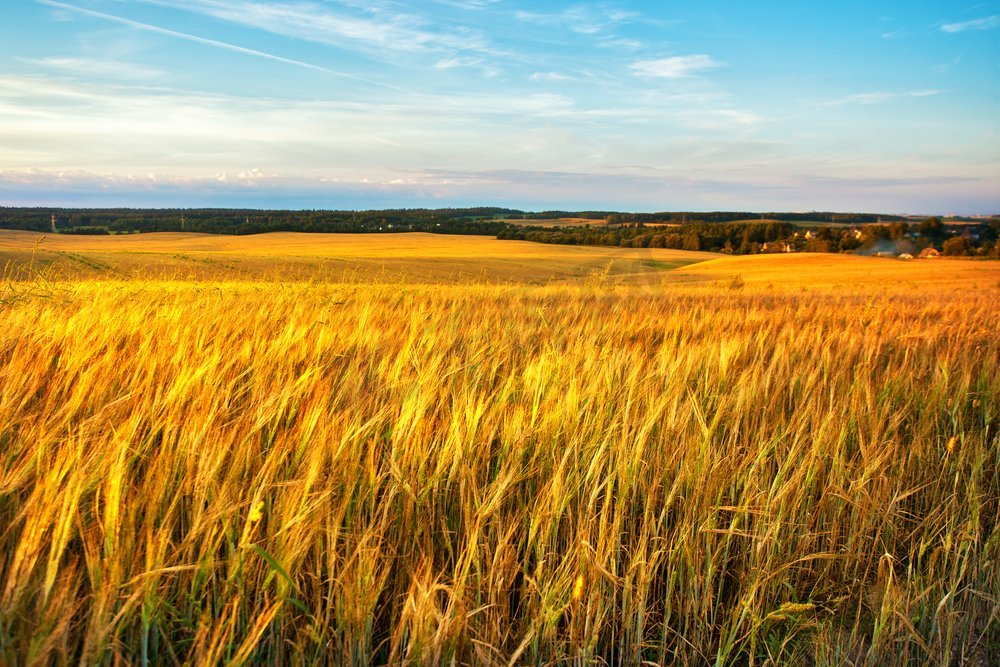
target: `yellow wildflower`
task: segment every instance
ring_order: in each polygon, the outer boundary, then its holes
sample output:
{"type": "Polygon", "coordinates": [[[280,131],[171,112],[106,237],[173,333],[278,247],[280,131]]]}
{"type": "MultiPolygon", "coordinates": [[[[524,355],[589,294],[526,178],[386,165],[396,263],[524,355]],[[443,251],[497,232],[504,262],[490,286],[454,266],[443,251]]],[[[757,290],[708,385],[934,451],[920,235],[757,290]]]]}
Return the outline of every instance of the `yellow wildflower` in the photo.
{"type": "Polygon", "coordinates": [[[248,517],[248,521],[251,523],[255,523],[260,520],[263,516],[263,512],[265,504],[264,501],[259,501],[252,509],[248,517]]]}

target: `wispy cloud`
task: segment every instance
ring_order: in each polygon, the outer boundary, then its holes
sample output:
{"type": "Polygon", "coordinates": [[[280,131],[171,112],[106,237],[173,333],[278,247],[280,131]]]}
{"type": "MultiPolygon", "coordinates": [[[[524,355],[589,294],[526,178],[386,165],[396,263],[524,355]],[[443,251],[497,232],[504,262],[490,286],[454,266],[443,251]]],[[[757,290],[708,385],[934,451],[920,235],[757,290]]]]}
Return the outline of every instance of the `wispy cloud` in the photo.
{"type": "Polygon", "coordinates": [[[731,109],[705,109],[696,111],[682,111],[675,114],[677,118],[685,121],[688,126],[710,130],[733,129],[741,129],[756,125],[764,121],[763,117],[753,112],[731,109]]]}
{"type": "Polygon", "coordinates": [[[480,65],[483,61],[479,58],[468,56],[454,56],[439,60],[435,65],[435,69],[450,69],[460,67],[471,67],[480,65]]]}
{"type": "Polygon", "coordinates": [[[883,91],[876,91],[856,94],[843,98],[817,103],[816,106],[839,106],[853,104],[869,105],[904,98],[919,98],[935,96],[948,92],[944,90],[916,90],[914,91],[895,92],[883,91]]]}
{"type": "MultiPolygon", "coordinates": [[[[363,52],[376,57],[391,54],[462,52],[495,53],[482,31],[462,26],[439,29],[429,28],[429,21],[420,16],[392,10],[384,12],[377,3],[357,5],[350,11],[312,2],[257,2],[249,0],[140,0],[146,3],[187,11],[283,36],[363,52]]],[[[482,8],[486,3],[471,3],[482,8]]]]}
{"type": "Polygon", "coordinates": [[[667,201],[675,208],[701,210],[790,209],[813,210],[842,210],[846,196],[861,210],[903,211],[903,200],[913,210],[934,212],[960,202],[970,210],[994,211],[998,202],[985,179],[944,174],[893,178],[818,175],[810,173],[779,175],[748,180],[739,176],[719,177],[647,169],[581,170],[484,169],[454,170],[412,169],[372,177],[332,178],[311,175],[272,174],[255,169],[180,177],[157,173],[109,173],[81,170],[0,170],[0,198],[13,205],[165,206],[208,206],[318,208],[350,208],[475,205],[485,201],[527,209],[582,209],[663,210],[667,201]]]}
{"type": "Polygon", "coordinates": [[[166,72],[156,68],[125,62],[82,57],[58,57],[40,58],[18,57],[18,61],[46,69],[86,77],[104,77],[108,78],[148,80],[162,76],[166,72]]]}
{"type": "Polygon", "coordinates": [[[994,15],[986,17],[962,22],[952,23],[942,25],[940,29],[944,32],[949,33],[956,33],[968,30],[989,30],[1000,26],[1000,15],[994,15]]]}
{"type": "Polygon", "coordinates": [[[561,12],[552,13],[528,11],[515,11],[516,18],[523,22],[554,27],[566,28],[579,34],[593,35],[608,31],[622,24],[637,18],[636,13],[620,10],[609,10],[586,6],[569,7],[561,12]]]}
{"type": "Polygon", "coordinates": [[[551,72],[535,72],[529,76],[529,80],[536,82],[565,82],[574,80],[574,77],[559,73],[550,71],[551,72]]]}
{"type": "Polygon", "coordinates": [[[193,42],[204,45],[240,53],[330,74],[341,75],[326,68],[302,61],[284,57],[261,51],[244,47],[221,41],[198,36],[128,19],[123,17],[80,7],[53,0],[35,0],[40,4],[128,26],[136,29],[193,42]]]}
{"type": "Polygon", "coordinates": [[[963,58],[963,54],[960,54],[948,62],[940,63],[932,66],[932,70],[938,73],[947,73],[954,67],[960,64],[963,58]]]}
{"type": "Polygon", "coordinates": [[[644,44],[639,40],[628,38],[612,37],[598,41],[598,46],[609,49],[628,51],[637,51],[643,48],[644,44]]]}
{"type": "Polygon", "coordinates": [[[437,3],[462,9],[469,10],[481,10],[498,3],[501,0],[435,0],[437,3]]]}
{"type": "Polygon", "coordinates": [[[438,70],[447,70],[461,68],[468,68],[477,69],[484,78],[490,78],[498,76],[502,71],[490,61],[478,56],[471,56],[455,54],[441,59],[434,64],[434,68],[438,70]]]}
{"type": "Polygon", "coordinates": [[[376,192],[402,203],[446,198],[449,202],[476,202],[478,197],[494,200],[498,197],[518,203],[542,202],[567,205],[621,198],[635,203],[635,197],[663,196],[681,189],[691,193],[714,193],[749,188],[736,182],[653,171],[642,173],[615,170],[587,171],[511,169],[471,170],[447,169],[420,169],[402,170],[371,177],[333,178],[304,174],[268,174],[256,168],[238,172],[220,172],[194,176],[178,176],[150,172],[138,173],[102,173],[85,170],[54,171],[50,170],[0,170],[0,192],[17,192],[19,197],[28,197],[49,191],[58,191],[78,201],[92,201],[95,191],[100,198],[117,203],[124,197],[154,193],[168,203],[199,201],[247,202],[260,195],[273,200],[275,196],[306,197],[309,202],[361,194],[367,201],[376,192]]]}
{"type": "Polygon", "coordinates": [[[976,183],[981,183],[987,180],[982,177],[974,176],[942,176],[897,178],[875,177],[853,177],[819,176],[802,176],[800,179],[802,183],[813,184],[870,188],[918,187],[976,183]]]}
{"type": "Polygon", "coordinates": [[[698,54],[696,55],[679,56],[650,60],[641,60],[633,63],[630,68],[637,76],[648,78],[665,78],[672,79],[688,77],[704,70],[718,67],[723,64],[706,55],[698,54]]]}
{"type": "Polygon", "coordinates": [[[501,164],[516,164],[529,152],[539,160],[558,164],[565,159],[578,160],[583,141],[575,140],[555,152],[542,151],[531,132],[560,123],[586,128],[593,121],[575,113],[572,98],[551,94],[518,95],[473,93],[428,95],[418,99],[359,102],[298,100],[198,93],[143,86],[112,85],[0,74],[0,143],[3,147],[0,167],[45,167],[98,169],[113,163],[117,169],[139,172],[169,169],[181,174],[204,169],[240,171],[248,164],[272,171],[290,170],[343,174],[370,172],[388,164],[412,168],[423,164],[464,165],[482,162],[482,145],[495,144],[490,161],[501,164]]]}

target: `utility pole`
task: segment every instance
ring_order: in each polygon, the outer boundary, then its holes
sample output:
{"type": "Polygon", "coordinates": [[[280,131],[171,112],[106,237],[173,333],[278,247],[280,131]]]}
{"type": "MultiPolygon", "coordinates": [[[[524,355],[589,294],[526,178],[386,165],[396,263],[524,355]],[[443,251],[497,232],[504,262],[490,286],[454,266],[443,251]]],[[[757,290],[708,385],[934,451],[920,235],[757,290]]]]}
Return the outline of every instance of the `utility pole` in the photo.
{"type": "Polygon", "coordinates": [[[182,232],[185,231],[185,216],[183,212],[181,215],[180,223],[180,227],[182,232]]]}
{"type": "Polygon", "coordinates": [[[52,233],[57,233],[56,222],[56,217],[54,211],[51,215],[51,229],[52,233]]]}

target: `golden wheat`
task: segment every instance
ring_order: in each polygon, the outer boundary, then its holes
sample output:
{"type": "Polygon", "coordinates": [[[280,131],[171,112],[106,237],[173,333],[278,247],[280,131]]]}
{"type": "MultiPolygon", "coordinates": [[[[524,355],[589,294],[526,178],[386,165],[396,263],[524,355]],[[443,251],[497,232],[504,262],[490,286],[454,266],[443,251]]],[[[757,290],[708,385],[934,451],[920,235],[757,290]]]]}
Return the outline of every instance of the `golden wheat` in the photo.
{"type": "Polygon", "coordinates": [[[849,295],[615,286],[599,280],[564,286],[102,281],[11,287],[0,315],[0,663],[378,664],[735,663],[951,663],[997,656],[998,636],[1000,341],[996,290],[849,295]]]}

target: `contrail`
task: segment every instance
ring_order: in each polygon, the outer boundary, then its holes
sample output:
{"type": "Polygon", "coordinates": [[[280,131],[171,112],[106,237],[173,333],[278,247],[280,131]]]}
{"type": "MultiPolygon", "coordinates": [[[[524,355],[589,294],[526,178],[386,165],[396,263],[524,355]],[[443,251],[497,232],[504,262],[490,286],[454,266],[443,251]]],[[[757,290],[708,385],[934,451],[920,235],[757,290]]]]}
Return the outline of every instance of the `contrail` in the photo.
{"type": "Polygon", "coordinates": [[[52,0],[36,0],[38,3],[114,22],[138,29],[150,32],[249,55],[334,75],[358,80],[366,83],[379,84],[346,74],[330,70],[320,66],[220,41],[180,32],[137,21],[52,0]]]}

